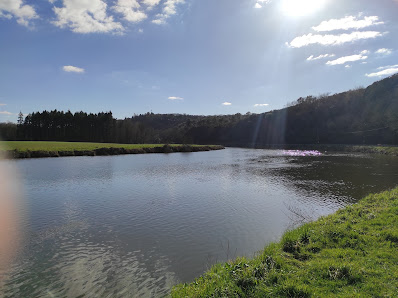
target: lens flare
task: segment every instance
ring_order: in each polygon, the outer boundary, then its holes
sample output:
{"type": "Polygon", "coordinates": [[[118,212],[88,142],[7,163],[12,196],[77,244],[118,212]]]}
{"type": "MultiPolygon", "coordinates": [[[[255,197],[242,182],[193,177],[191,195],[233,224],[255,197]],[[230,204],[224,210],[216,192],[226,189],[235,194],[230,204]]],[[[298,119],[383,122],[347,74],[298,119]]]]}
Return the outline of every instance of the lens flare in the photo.
{"type": "Polygon", "coordinates": [[[18,176],[13,164],[5,162],[3,159],[4,152],[0,149],[0,288],[14,257],[20,242],[19,217],[19,210],[18,206],[21,202],[20,186],[18,176]]]}

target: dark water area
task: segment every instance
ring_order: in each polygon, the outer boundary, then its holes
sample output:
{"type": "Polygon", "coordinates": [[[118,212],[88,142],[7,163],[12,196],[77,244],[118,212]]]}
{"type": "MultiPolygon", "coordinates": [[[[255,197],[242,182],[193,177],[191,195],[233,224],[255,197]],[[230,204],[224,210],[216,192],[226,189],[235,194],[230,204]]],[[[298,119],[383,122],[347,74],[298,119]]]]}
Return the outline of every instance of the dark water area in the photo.
{"type": "Polygon", "coordinates": [[[277,241],[285,230],[300,222],[302,215],[308,220],[329,214],[344,206],[355,202],[369,193],[386,190],[398,184],[398,157],[378,155],[350,154],[325,154],[318,156],[298,156],[279,150],[261,150],[229,148],[225,150],[208,152],[92,157],[73,157],[2,161],[0,167],[16,166],[20,174],[25,195],[18,211],[22,240],[9,270],[0,269],[3,280],[0,290],[0,297],[155,297],[167,295],[174,284],[192,281],[215,263],[239,256],[252,256],[270,242],[277,241]]]}

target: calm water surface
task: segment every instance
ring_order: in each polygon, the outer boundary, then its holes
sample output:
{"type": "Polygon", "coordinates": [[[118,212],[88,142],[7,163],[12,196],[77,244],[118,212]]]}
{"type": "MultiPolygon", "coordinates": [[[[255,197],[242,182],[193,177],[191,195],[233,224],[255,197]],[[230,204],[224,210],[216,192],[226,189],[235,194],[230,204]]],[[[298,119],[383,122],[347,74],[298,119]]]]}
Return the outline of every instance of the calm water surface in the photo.
{"type": "Polygon", "coordinates": [[[8,273],[0,271],[3,276],[0,297],[157,297],[166,295],[175,283],[191,281],[205,271],[211,264],[241,255],[252,256],[269,242],[278,240],[282,233],[299,219],[295,213],[312,218],[331,213],[339,208],[356,201],[368,193],[381,191],[398,185],[398,157],[352,154],[325,154],[321,156],[289,156],[278,150],[229,149],[220,151],[189,153],[133,155],[102,157],[68,157],[53,159],[36,159],[0,162],[0,166],[16,165],[22,177],[25,195],[23,204],[18,206],[23,239],[8,273]]]}

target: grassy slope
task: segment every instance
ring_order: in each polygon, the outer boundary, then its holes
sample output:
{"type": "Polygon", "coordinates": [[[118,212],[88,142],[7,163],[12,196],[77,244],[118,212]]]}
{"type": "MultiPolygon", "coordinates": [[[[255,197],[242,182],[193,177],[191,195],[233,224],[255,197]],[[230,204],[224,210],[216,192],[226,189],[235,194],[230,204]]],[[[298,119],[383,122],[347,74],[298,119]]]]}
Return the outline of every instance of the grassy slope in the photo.
{"type": "Polygon", "coordinates": [[[333,144],[287,144],[281,145],[275,144],[273,145],[265,146],[264,149],[280,149],[303,150],[315,150],[331,152],[340,152],[367,153],[372,154],[372,153],[398,156],[398,146],[391,146],[381,145],[383,146],[375,145],[355,145],[333,144]]]}
{"type": "Polygon", "coordinates": [[[73,142],[55,142],[33,141],[0,141],[0,150],[9,150],[28,151],[26,150],[35,151],[43,150],[46,151],[59,151],[82,150],[92,150],[102,148],[117,148],[136,149],[147,148],[160,147],[164,144],[124,144],[102,143],[95,143],[73,142]]]}
{"type": "Polygon", "coordinates": [[[398,156],[398,147],[394,147],[370,145],[328,145],[333,149],[335,146],[334,150],[337,151],[353,152],[368,153],[375,153],[389,155],[393,155],[398,156]],[[341,146],[340,148],[338,147],[341,146]]]}
{"type": "Polygon", "coordinates": [[[372,148],[371,147],[371,152],[385,154],[390,155],[394,155],[398,156],[398,147],[386,147],[376,146],[372,148]]]}
{"type": "Polygon", "coordinates": [[[254,259],[239,258],[224,264],[217,264],[208,272],[191,284],[177,285],[172,292],[172,297],[326,297],[330,296],[351,297],[397,297],[398,289],[398,187],[396,189],[382,193],[368,196],[357,204],[341,209],[334,214],[285,233],[280,242],[270,245],[254,259]]]}

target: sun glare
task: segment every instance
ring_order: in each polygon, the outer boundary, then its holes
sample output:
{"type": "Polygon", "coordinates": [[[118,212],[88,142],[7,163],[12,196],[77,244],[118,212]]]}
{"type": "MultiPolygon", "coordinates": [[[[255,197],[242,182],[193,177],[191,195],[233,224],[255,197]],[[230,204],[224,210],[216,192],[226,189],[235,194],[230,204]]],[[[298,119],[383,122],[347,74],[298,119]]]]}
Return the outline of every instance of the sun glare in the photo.
{"type": "Polygon", "coordinates": [[[294,17],[303,16],[309,15],[314,13],[321,9],[325,4],[326,0],[282,0],[281,3],[281,9],[285,15],[294,17]]]}

